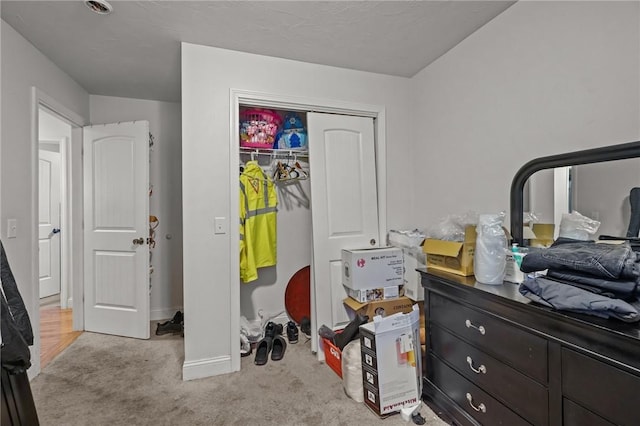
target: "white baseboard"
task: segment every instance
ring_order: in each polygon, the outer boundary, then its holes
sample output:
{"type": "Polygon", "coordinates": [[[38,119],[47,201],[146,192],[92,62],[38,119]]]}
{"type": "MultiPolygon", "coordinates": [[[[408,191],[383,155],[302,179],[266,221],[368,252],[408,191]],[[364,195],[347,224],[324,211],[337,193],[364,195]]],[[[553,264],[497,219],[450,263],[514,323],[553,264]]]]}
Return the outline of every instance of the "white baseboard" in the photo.
{"type": "Polygon", "coordinates": [[[185,381],[209,377],[231,373],[232,369],[231,356],[221,356],[218,357],[193,361],[185,361],[183,364],[183,380],[185,381]]]}
{"type": "Polygon", "coordinates": [[[172,319],[175,314],[178,310],[183,311],[182,307],[174,307],[172,308],[161,308],[151,309],[150,314],[150,320],[153,321],[163,320],[168,319],[172,319]]]}

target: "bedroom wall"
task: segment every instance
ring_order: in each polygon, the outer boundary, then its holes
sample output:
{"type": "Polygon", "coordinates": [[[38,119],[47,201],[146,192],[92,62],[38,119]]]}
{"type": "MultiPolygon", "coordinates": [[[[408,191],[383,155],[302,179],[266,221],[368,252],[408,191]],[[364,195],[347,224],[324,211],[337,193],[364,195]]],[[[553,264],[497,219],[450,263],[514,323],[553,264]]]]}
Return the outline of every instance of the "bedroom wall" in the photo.
{"type": "Polygon", "coordinates": [[[32,357],[33,367],[29,370],[31,375],[39,372],[39,350],[36,350],[39,341],[38,306],[38,295],[34,293],[37,288],[37,279],[32,270],[32,262],[37,261],[37,249],[34,216],[34,202],[32,194],[33,177],[31,164],[33,158],[31,139],[32,101],[32,86],[36,87],[89,122],[89,96],[87,92],[41,53],[4,21],[0,21],[1,31],[1,93],[2,113],[0,197],[2,201],[0,216],[0,232],[18,285],[31,319],[37,344],[32,347],[32,357]],[[17,238],[8,239],[6,234],[8,218],[17,218],[17,238]]]}
{"type": "Polygon", "coordinates": [[[230,180],[238,173],[229,169],[229,151],[230,129],[236,123],[230,123],[230,88],[295,97],[307,97],[386,106],[387,119],[387,147],[388,227],[405,226],[409,223],[409,212],[415,181],[408,165],[413,142],[409,119],[409,80],[405,79],[231,51],[216,48],[182,43],[183,190],[185,341],[184,379],[231,372],[231,345],[239,344],[236,332],[230,335],[231,300],[230,275],[239,273],[230,269],[231,257],[239,254],[229,252],[230,238],[237,238],[235,220],[230,217],[229,192],[230,180]],[[217,216],[228,217],[230,233],[214,236],[213,218],[217,216]]]}
{"type": "Polygon", "coordinates": [[[420,142],[416,143],[413,167],[416,180],[422,183],[415,193],[416,205],[413,218],[418,225],[426,226],[447,214],[471,209],[481,212],[508,211],[511,179],[519,168],[532,158],[569,151],[640,140],[640,2],[528,2],[516,3],[413,78],[415,121],[421,123],[422,135],[420,142]]]}
{"type": "Polygon", "coordinates": [[[100,124],[140,120],[149,120],[150,131],[154,137],[154,145],[150,151],[150,182],[153,186],[153,194],[150,198],[149,213],[159,218],[159,224],[156,230],[156,245],[152,252],[151,263],[154,271],[151,275],[151,294],[150,305],[151,321],[172,318],[176,311],[182,308],[182,201],[181,132],[181,107],[179,103],[106,96],[90,95],[91,124],[100,124]]]}

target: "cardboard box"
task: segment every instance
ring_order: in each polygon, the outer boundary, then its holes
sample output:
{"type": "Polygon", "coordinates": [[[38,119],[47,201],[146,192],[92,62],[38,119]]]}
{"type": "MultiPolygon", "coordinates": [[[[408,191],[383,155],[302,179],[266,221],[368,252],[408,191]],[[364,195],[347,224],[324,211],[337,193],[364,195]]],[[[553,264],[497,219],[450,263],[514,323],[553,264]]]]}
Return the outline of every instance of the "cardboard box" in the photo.
{"type": "Polygon", "coordinates": [[[551,224],[535,223],[532,228],[536,238],[530,239],[529,244],[531,247],[548,247],[552,245],[554,241],[555,231],[555,225],[551,224]]]}
{"type": "Polygon", "coordinates": [[[352,298],[362,303],[373,301],[397,298],[402,295],[403,291],[402,286],[392,286],[390,287],[372,289],[353,289],[346,287],[344,287],[348,295],[352,298]]]}
{"type": "Polygon", "coordinates": [[[402,249],[393,247],[382,248],[351,250],[342,249],[342,284],[347,287],[353,289],[372,289],[403,285],[403,264],[402,249]]]}
{"type": "Polygon", "coordinates": [[[420,301],[424,300],[424,290],[421,284],[421,274],[415,270],[418,268],[426,268],[425,254],[423,252],[419,253],[413,253],[407,249],[403,249],[404,269],[404,275],[403,279],[404,283],[404,295],[415,301],[420,301]]]}
{"type": "Polygon", "coordinates": [[[395,299],[391,299],[366,303],[359,302],[349,297],[344,299],[343,303],[346,308],[350,321],[357,315],[366,315],[372,320],[375,315],[386,316],[392,315],[398,313],[408,313],[412,311],[413,301],[406,297],[400,297],[395,299]]]}
{"type": "Polygon", "coordinates": [[[465,236],[463,242],[448,241],[433,239],[426,239],[423,246],[423,250],[427,256],[426,262],[427,268],[432,268],[459,275],[466,276],[473,275],[473,261],[476,239],[476,233],[475,226],[469,225],[465,229],[465,236]]]}
{"type": "Polygon", "coordinates": [[[420,402],[421,384],[421,350],[419,328],[419,306],[414,305],[412,311],[407,314],[398,313],[387,317],[376,316],[372,322],[360,326],[360,335],[363,372],[363,389],[365,403],[378,415],[383,415],[397,411],[406,406],[413,406],[420,402]]]}

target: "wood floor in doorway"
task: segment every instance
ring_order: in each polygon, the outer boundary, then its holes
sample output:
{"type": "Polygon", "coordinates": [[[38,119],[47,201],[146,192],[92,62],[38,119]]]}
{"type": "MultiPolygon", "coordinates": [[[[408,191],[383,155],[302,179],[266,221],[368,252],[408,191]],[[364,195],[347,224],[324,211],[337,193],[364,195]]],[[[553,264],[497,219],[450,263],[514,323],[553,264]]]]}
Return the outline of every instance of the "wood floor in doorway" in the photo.
{"type": "Polygon", "coordinates": [[[40,313],[41,363],[41,368],[43,368],[76,339],[83,331],[72,331],[72,309],[62,309],[58,306],[40,306],[40,313]]]}

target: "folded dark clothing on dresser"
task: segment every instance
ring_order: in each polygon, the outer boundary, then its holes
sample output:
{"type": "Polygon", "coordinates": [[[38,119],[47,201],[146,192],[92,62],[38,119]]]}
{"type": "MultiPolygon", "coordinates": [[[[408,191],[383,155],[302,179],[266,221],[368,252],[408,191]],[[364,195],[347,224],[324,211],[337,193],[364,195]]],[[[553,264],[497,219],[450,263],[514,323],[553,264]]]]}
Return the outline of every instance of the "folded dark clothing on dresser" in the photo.
{"type": "Polygon", "coordinates": [[[566,271],[550,270],[546,273],[548,277],[567,282],[574,286],[578,287],[596,294],[600,294],[604,296],[626,300],[634,300],[640,293],[640,280],[610,280],[574,271],[566,271]]]}
{"type": "Polygon", "coordinates": [[[591,315],[603,318],[615,318],[625,322],[635,322],[640,321],[640,314],[638,310],[640,306],[636,300],[633,305],[621,299],[611,298],[590,292],[566,283],[559,282],[545,277],[529,277],[519,286],[519,292],[530,300],[555,309],[578,313],[591,315]]]}
{"type": "Polygon", "coordinates": [[[592,276],[612,280],[636,281],[640,276],[640,253],[634,252],[627,241],[620,244],[596,243],[592,241],[578,241],[559,238],[551,247],[529,253],[523,258],[521,268],[522,272],[533,272],[547,269],[557,271],[573,271],[592,276]]]}

